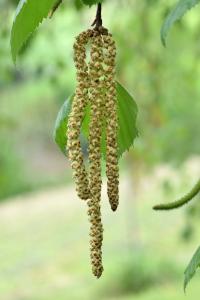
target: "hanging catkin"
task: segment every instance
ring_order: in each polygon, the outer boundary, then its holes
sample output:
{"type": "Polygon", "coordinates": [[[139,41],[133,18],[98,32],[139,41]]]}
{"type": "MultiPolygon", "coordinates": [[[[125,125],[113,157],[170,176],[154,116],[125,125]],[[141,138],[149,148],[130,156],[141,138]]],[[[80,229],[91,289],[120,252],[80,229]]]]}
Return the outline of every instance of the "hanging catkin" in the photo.
{"type": "Polygon", "coordinates": [[[103,60],[102,43],[102,37],[97,31],[92,40],[91,48],[90,75],[90,94],[91,116],[89,134],[89,162],[90,166],[89,175],[89,184],[91,196],[90,200],[88,202],[88,211],[89,219],[91,224],[90,231],[90,254],[93,274],[98,278],[100,277],[103,271],[102,260],[102,253],[103,229],[101,219],[100,201],[101,199],[101,186],[102,182],[101,177],[101,147],[102,127],[102,123],[103,113],[102,111],[104,99],[103,94],[104,85],[103,76],[103,69],[102,64],[103,60]]]}
{"type": "Polygon", "coordinates": [[[107,191],[111,207],[114,212],[117,208],[119,200],[119,193],[118,189],[119,181],[117,135],[118,129],[117,106],[115,79],[115,63],[116,49],[115,44],[111,36],[106,29],[100,26],[92,30],[85,31],[78,36],[74,45],[74,59],[77,72],[77,85],[75,95],[73,100],[71,112],[69,116],[67,135],[68,137],[67,148],[73,171],[78,195],[81,199],[87,200],[89,221],[90,221],[90,255],[93,274],[99,279],[103,271],[102,256],[103,228],[101,218],[101,188],[102,184],[101,171],[101,149],[102,133],[105,129],[106,137],[106,174],[108,179],[107,184],[107,191]],[[88,143],[89,165],[89,177],[87,174],[84,164],[83,156],[80,141],[80,135],[81,127],[87,104],[90,104],[90,118],[88,143]],[[90,43],[90,61],[87,65],[86,58],[86,45],[90,43]]]}
{"type": "Polygon", "coordinates": [[[118,148],[117,139],[118,127],[117,104],[116,86],[115,79],[115,68],[116,48],[115,43],[113,39],[111,34],[103,36],[105,55],[104,62],[106,66],[105,71],[105,79],[106,101],[105,100],[106,109],[105,113],[106,119],[106,172],[108,180],[107,181],[107,191],[110,204],[113,211],[117,209],[119,202],[119,179],[118,156],[118,148]]]}
{"type": "Polygon", "coordinates": [[[77,85],[75,95],[73,100],[71,112],[69,116],[67,133],[68,139],[67,148],[73,171],[73,175],[75,180],[76,185],[76,189],[79,197],[84,200],[88,199],[90,194],[88,186],[88,179],[83,160],[83,156],[81,148],[80,140],[80,134],[81,126],[84,115],[85,110],[88,100],[88,89],[89,85],[88,68],[86,61],[86,46],[91,36],[92,30],[88,30],[81,33],[76,39],[74,46],[74,60],[77,71],[77,85]]]}

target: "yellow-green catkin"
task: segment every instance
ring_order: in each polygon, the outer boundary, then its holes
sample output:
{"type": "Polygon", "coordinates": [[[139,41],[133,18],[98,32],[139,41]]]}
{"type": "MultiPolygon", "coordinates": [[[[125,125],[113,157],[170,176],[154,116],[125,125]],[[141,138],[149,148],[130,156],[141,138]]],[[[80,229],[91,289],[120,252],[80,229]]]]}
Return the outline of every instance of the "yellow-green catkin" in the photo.
{"type": "Polygon", "coordinates": [[[74,46],[74,60],[77,71],[76,75],[77,77],[77,85],[74,98],[73,100],[71,112],[69,116],[68,123],[67,138],[68,136],[67,148],[69,157],[73,171],[73,176],[75,180],[76,188],[79,197],[84,200],[88,199],[90,195],[88,178],[87,177],[87,173],[84,164],[83,156],[80,141],[80,132],[85,110],[88,100],[89,77],[88,74],[88,66],[86,62],[86,46],[89,41],[91,34],[92,30],[88,30],[81,33],[76,39],[74,46]]]}
{"type": "Polygon", "coordinates": [[[106,96],[105,105],[106,113],[105,111],[106,119],[106,163],[107,185],[107,191],[110,204],[113,211],[117,209],[119,202],[119,178],[118,155],[118,145],[117,141],[118,127],[117,102],[116,86],[115,79],[115,74],[116,46],[111,34],[103,36],[104,48],[105,55],[104,62],[106,66],[105,69],[105,82],[106,96]]]}
{"type": "Polygon", "coordinates": [[[105,28],[102,27],[97,29],[85,31],[77,37],[74,46],[74,59],[77,72],[77,85],[75,95],[72,104],[72,108],[69,117],[67,135],[68,137],[67,148],[73,171],[78,195],[81,199],[87,200],[90,225],[90,255],[93,274],[98,278],[103,274],[102,255],[103,229],[101,218],[101,188],[102,184],[101,171],[101,149],[102,133],[105,128],[106,136],[106,172],[108,180],[107,183],[107,191],[111,208],[116,211],[119,201],[119,187],[118,151],[117,136],[118,130],[117,101],[115,81],[115,64],[116,50],[115,43],[110,35],[105,28]],[[90,102],[90,117],[88,155],[89,153],[89,176],[88,178],[84,163],[80,140],[80,135],[81,127],[85,112],[86,106],[90,102]],[[90,61],[87,65],[86,58],[86,45],[91,42],[90,57],[90,61]]]}
{"type": "Polygon", "coordinates": [[[101,174],[101,148],[102,126],[102,122],[103,114],[102,110],[104,98],[103,93],[104,84],[103,79],[103,68],[102,64],[103,60],[102,47],[102,37],[97,31],[92,38],[91,47],[91,54],[90,52],[91,59],[89,64],[90,86],[90,93],[91,117],[89,131],[89,162],[90,166],[89,173],[89,185],[91,197],[88,201],[88,212],[90,224],[90,238],[91,236],[90,245],[90,255],[92,267],[92,271],[94,275],[98,278],[100,277],[103,271],[102,260],[102,250],[103,232],[103,228],[101,218],[101,208],[100,204],[101,196],[101,187],[102,183],[101,174]]]}

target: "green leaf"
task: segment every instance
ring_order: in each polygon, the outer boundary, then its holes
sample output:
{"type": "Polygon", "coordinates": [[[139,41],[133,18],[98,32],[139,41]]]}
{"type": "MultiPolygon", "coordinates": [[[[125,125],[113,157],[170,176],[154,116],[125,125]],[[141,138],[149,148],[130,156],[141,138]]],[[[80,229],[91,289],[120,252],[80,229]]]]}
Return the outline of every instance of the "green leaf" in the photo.
{"type": "Polygon", "coordinates": [[[102,0],[82,0],[82,1],[85,5],[89,5],[90,6],[94,5],[98,3],[102,3],[104,1],[102,0]]]}
{"type": "Polygon", "coordinates": [[[179,1],[177,4],[170,13],[165,20],[161,29],[161,39],[164,46],[166,46],[166,39],[169,31],[173,24],[177,21],[189,10],[200,2],[200,0],[179,0],[179,1]]]}
{"type": "Polygon", "coordinates": [[[188,284],[195,274],[197,270],[200,266],[200,247],[199,247],[193,256],[187,268],[186,269],[184,274],[185,274],[184,285],[184,289],[185,291],[188,284]]]}
{"type": "Polygon", "coordinates": [[[119,127],[118,138],[119,156],[121,156],[124,152],[129,150],[129,148],[134,145],[133,144],[135,139],[138,135],[138,131],[136,126],[136,122],[138,110],[137,105],[133,98],[125,88],[118,82],[117,83],[116,87],[117,91],[118,109],[119,127]]]}
{"type": "Polygon", "coordinates": [[[11,49],[13,60],[15,63],[17,55],[24,44],[39,25],[42,21],[42,20],[48,16],[48,14],[57,2],[57,0],[20,0],[17,8],[16,13],[13,24],[11,34],[11,49]]]}
{"type": "MultiPolygon", "coordinates": [[[[116,84],[117,96],[118,112],[119,128],[118,137],[119,157],[132,146],[136,137],[137,137],[138,133],[136,126],[137,111],[137,105],[132,97],[121,84],[117,82],[116,84]]],[[[67,139],[66,135],[67,127],[67,122],[70,110],[73,97],[69,98],[63,105],[58,115],[56,122],[54,133],[54,139],[64,154],[66,155],[66,147],[67,139]]],[[[85,138],[88,140],[89,132],[90,113],[90,109],[89,104],[86,109],[81,131],[85,138]]],[[[106,157],[105,128],[103,131],[102,145],[101,150],[104,158],[106,157]]]]}
{"type": "Polygon", "coordinates": [[[67,139],[66,133],[67,131],[67,126],[69,114],[71,110],[71,107],[74,95],[73,95],[67,99],[62,106],[57,116],[55,124],[53,136],[56,143],[59,147],[61,151],[62,151],[64,155],[67,155],[66,149],[67,139]]]}

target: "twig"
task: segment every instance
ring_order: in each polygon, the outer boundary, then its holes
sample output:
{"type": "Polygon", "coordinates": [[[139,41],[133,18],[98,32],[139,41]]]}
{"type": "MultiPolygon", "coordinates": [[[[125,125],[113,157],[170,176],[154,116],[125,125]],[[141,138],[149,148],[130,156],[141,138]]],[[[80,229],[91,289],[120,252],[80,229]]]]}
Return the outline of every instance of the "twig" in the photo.
{"type": "Polygon", "coordinates": [[[101,3],[98,3],[97,8],[96,17],[93,23],[92,22],[92,26],[95,26],[96,29],[100,29],[98,28],[102,27],[102,7],[101,3]]]}
{"type": "Polygon", "coordinates": [[[152,208],[155,210],[169,210],[176,209],[188,203],[193,200],[193,199],[200,191],[200,180],[198,180],[198,181],[189,193],[180,199],[174,202],[166,204],[157,205],[152,208]]]}

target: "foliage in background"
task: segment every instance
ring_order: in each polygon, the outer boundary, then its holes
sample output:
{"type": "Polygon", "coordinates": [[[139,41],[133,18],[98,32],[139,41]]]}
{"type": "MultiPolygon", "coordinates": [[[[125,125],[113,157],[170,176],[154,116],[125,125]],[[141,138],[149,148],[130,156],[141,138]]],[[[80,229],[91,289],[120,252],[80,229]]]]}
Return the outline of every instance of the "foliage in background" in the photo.
{"type": "Polygon", "coordinates": [[[138,294],[143,293],[150,288],[155,288],[160,285],[165,284],[177,279],[180,275],[180,271],[178,266],[174,265],[166,260],[161,259],[152,255],[150,260],[148,255],[147,255],[142,251],[134,255],[128,255],[122,266],[116,264],[112,271],[110,278],[107,281],[105,285],[103,290],[98,290],[98,294],[106,296],[110,296],[113,298],[128,294],[138,294]]]}
{"type": "Polygon", "coordinates": [[[185,271],[184,290],[185,289],[186,291],[186,288],[189,282],[193,277],[195,274],[197,270],[200,266],[200,247],[198,247],[198,248],[194,254],[190,262],[185,271]]]}
{"type": "Polygon", "coordinates": [[[179,0],[179,1],[175,7],[172,10],[165,20],[161,30],[161,39],[164,46],[166,45],[166,38],[168,33],[170,29],[176,21],[180,20],[186,12],[196,5],[200,2],[200,0],[179,0]]]}
{"type": "Polygon", "coordinates": [[[11,144],[8,140],[1,137],[0,140],[1,147],[0,154],[0,171],[1,169],[0,176],[0,199],[8,197],[14,194],[18,194],[19,193],[23,190],[24,191],[30,191],[29,182],[25,182],[24,178],[23,177],[24,173],[19,159],[16,155],[12,148],[11,144]]]}

